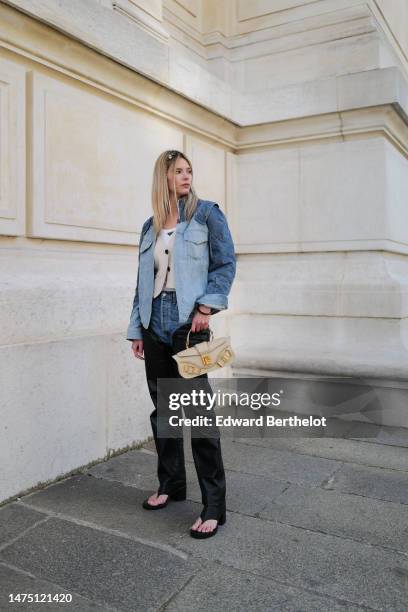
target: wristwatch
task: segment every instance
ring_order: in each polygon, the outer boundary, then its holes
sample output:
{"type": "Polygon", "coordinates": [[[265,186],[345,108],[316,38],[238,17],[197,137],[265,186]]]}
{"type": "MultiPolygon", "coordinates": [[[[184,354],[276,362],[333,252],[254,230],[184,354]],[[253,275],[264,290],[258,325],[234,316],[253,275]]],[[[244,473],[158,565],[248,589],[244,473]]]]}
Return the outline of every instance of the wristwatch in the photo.
{"type": "Polygon", "coordinates": [[[197,311],[204,315],[211,315],[211,307],[209,312],[203,312],[200,308],[201,305],[199,303],[197,306],[197,311]]]}

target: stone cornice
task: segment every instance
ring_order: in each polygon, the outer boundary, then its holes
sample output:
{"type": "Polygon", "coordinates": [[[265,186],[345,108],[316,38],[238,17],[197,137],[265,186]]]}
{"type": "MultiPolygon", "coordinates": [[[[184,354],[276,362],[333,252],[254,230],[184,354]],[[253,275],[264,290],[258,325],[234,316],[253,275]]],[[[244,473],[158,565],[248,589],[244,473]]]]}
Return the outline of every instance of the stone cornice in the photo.
{"type": "Polygon", "coordinates": [[[18,20],[13,19],[15,12],[7,7],[0,5],[0,47],[3,51],[3,57],[16,61],[20,58],[30,61],[35,69],[51,69],[62,78],[68,77],[124,102],[178,125],[186,132],[219,144],[232,154],[255,149],[288,146],[315,141],[360,138],[381,134],[408,157],[408,89],[404,80],[396,68],[371,71],[338,77],[334,85],[337,89],[337,102],[331,112],[270,122],[261,122],[254,125],[241,126],[230,119],[222,117],[157,83],[121,66],[60,33],[27,17],[19,16],[18,20]],[[48,32],[44,37],[44,27],[48,32]]]}
{"type": "MultiPolygon", "coordinates": [[[[57,3],[53,0],[44,0],[40,3],[30,0],[0,0],[1,39],[37,55],[36,49],[41,47],[37,36],[33,47],[33,32],[45,27],[41,22],[48,24],[47,41],[58,31],[62,32],[64,46],[78,40],[77,55],[84,54],[89,48],[136,73],[143,75],[169,90],[177,91],[183,99],[191,100],[239,126],[331,113],[361,107],[389,103],[394,103],[408,116],[408,99],[406,78],[394,67],[329,76],[308,81],[277,85],[266,82],[264,88],[256,91],[240,88],[231,76],[230,63],[252,57],[266,56],[309,45],[314,45],[347,37],[371,37],[379,42],[381,34],[377,29],[376,20],[381,19],[373,0],[347,7],[340,3],[339,10],[307,15],[303,18],[245,34],[227,37],[214,32],[204,36],[190,27],[189,34],[180,30],[181,39],[178,43],[175,36],[166,39],[164,26],[141,22],[135,12],[133,20],[96,3],[84,3],[79,0],[72,0],[68,3],[57,3]],[[224,69],[210,66],[212,60],[224,62],[224,69]],[[187,40],[191,40],[190,55],[186,50],[187,40]],[[24,35],[16,21],[23,23],[24,35]],[[156,29],[154,37],[148,28],[156,29]]],[[[48,59],[49,53],[42,44],[41,56],[48,59]]],[[[129,0],[117,0],[124,8],[129,0]]]]}
{"type": "MultiPolygon", "coordinates": [[[[280,24],[245,34],[238,34],[227,36],[219,32],[212,32],[200,35],[195,34],[195,38],[203,46],[203,55],[210,59],[224,57],[232,62],[272,54],[278,52],[284,52],[314,44],[318,44],[346,37],[365,34],[377,31],[375,21],[372,13],[366,3],[333,12],[316,15],[302,20],[280,24]]],[[[180,20],[174,20],[174,16],[170,12],[165,10],[164,14],[165,22],[177,25],[184,35],[190,35],[190,32],[185,30],[180,20]]]]}
{"type": "Polygon", "coordinates": [[[167,30],[156,20],[150,15],[146,14],[146,12],[139,9],[133,4],[129,4],[129,0],[112,0],[112,8],[126,17],[132,20],[149,34],[155,37],[160,41],[164,43],[168,43],[169,35],[167,30]]]}
{"type": "Polygon", "coordinates": [[[386,104],[393,104],[402,117],[408,122],[408,83],[404,78],[400,70],[394,67],[380,69],[368,70],[274,88],[263,92],[262,96],[257,93],[240,94],[232,111],[232,118],[238,126],[249,126],[257,123],[261,124],[304,117],[316,116],[336,112],[342,112],[354,109],[365,108],[386,104]]]}
{"type": "Polygon", "coordinates": [[[355,138],[366,138],[381,135],[387,138],[404,156],[408,157],[408,125],[402,118],[394,104],[385,104],[383,105],[338,112],[317,116],[263,124],[239,128],[236,132],[237,138],[235,152],[266,149],[273,147],[294,146],[305,144],[312,142],[316,143],[331,140],[349,140],[355,138]]]}

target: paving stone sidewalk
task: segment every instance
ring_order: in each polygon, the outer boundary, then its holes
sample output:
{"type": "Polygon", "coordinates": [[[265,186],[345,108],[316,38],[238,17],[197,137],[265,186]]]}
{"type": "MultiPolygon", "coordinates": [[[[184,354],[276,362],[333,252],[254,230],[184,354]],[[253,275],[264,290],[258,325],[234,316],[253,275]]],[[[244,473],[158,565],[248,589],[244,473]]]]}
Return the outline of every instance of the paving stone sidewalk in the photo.
{"type": "Polygon", "coordinates": [[[224,437],[222,443],[227,479],[227,521],[213,538],[201,541],[190,538],[188,530],[201,511],[200,494],[188,439],[185,446],[189,498],[183,502],[171,502],[165,509],[149,513],[140,506],[144,498],[156,490],[156,455],[151,441],[138,450],[128,452],[0,508],[0,610],[73,611],[87,612],[91,610],[199,612],[215,611],[346,612],[378,611],[401,612],[408,611],[408,429],[373,427],[373,438],[304,438],[234,439],[224,437]],[[72,603],[9,603],[9,593],[72,594],[72,603]]]}

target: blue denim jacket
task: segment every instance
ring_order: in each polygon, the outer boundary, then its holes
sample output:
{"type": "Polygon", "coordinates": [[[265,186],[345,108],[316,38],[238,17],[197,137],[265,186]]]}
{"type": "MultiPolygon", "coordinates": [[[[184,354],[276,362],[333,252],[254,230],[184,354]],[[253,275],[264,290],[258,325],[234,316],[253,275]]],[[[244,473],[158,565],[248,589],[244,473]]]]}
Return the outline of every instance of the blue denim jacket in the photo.
{"type": "MultiPolygon", "coordinates": [[[[173,251],[173,260],[175,284],[180,325],[184,324],[197,304],[210,305],[212,314],[228,308],[228,297],[236,271],[236,259],[233,242],[226,218],[217,203],[199,199],[195,213],[189,222],[185,221],[184,210],[185,202],[183,198],[178,201],[179,221],[177,225],[173,251]]],[[[127,335],[128,340],[142,339],[142,326],[147,329],[150,321],[154,288],[154,250],[156,234],[153,224],[153,217],[149,217],[143,225],[139,245],[139,262],[135,294],[127,335]]]]}

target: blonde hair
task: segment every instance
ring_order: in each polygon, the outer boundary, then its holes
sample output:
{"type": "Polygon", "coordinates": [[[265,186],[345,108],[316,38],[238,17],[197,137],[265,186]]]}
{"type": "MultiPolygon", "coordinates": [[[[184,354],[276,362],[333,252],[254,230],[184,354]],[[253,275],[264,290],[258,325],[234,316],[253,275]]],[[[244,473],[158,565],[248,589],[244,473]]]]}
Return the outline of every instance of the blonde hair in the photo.
{"type": "MultiPolygon", "coordinates": [[[[167,216],[171,212],[170,205],[170,196],[167,179],[167,173],[169,169],[174,167],[179,158],[183,158],[190,166],[193,174],[192,164],[185,154],[176,150],[166,150],[156,160],[153,173],[152,188],[152,198],[153,220],[154,227],[156,232],[160,231],[165,224],[167,216]]],[[[196,210],[198,198],[191,183],[189,194],[183,197],[185,204],[184,211],[186,220],[190,220],[196,210]]],[[[174,192],[176,195],[175,182],[175,173],[173,186],[174,192]]]]}

